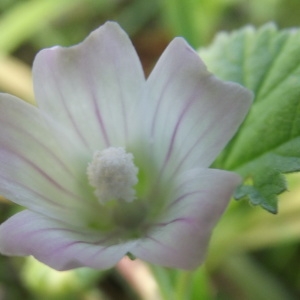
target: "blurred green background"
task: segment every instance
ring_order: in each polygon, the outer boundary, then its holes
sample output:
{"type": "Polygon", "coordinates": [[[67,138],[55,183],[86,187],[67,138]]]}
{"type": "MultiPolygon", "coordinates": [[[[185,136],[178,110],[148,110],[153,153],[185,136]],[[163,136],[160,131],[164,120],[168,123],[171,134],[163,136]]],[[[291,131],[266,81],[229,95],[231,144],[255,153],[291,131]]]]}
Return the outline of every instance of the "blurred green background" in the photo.
{"type": "MultiPolygon", "coordinates": [[[[281,196],[279,215],[271,215],[257,207],[251,207],[247,202],[233,202],[216,229],[210,248],[206,265],[193,272],[184,272],[152,266],[140,273],[132,266],[125,264],[107,272],[101,272],[85,269],[68,272],[55,272],[31,259],[0,257],[0,299],[95,299],[172,299],[251,299],[300,299],[300,176],[292,175],[288,179],[290,183],[290,192],[281,196]],[[138,279],[132,279],[130,271],[140,275],[138,279]]],[[[247,24],[258,26],[270,21],[275,22],[279,28],[299,26],[300,0],[114,0],[0,0],[0,90],[14,94],[27,101],[34,103],[30,70],[35,55],[40,49],[58,44],[66,46],[78,43],[93,30],[108,20],[116,20],[131,37],[141,59],[146,75],[150,72],[157,59],[171,39],[175,36],[183,36],[196,49],[209,45],[216,33],[223,30],[231,31],[247,24]]],[[[2,198],[0,202],[0,217],[2,222],[18,208],[2,198]]]]}

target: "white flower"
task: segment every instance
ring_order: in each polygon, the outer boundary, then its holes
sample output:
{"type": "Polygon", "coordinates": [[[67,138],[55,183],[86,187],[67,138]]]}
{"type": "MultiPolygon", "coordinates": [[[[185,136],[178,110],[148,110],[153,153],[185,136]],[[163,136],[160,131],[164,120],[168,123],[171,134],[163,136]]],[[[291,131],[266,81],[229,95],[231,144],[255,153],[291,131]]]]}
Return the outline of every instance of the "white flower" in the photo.
{"type": "Polygon", "coordinates": [[[203,261],[211,230],[225,208],[240,178],[232,173],[208,168],[218,154],[233,135],[244,118],[251,103],[252,94],[241,86],[219,80],[209,73],[200,58],[182,38],[175,38],[167,48],[147,80],[145,80],[141,65],[129,39],[117,24],[109,22],[93,32],[82,44],[68,48],[55,47],[41,51],[36,57],[33,68],[34,87],[38,108],[30,105],[10,95],[0,94],[0,194],[27,209],[10,218],[0,226],[0,252],[7,255],[31,255],[55,269],[62,270],[84,266],[102,269],[111,267],[128,253],[152,263],[187,269],[194,268],[203,261]]]}

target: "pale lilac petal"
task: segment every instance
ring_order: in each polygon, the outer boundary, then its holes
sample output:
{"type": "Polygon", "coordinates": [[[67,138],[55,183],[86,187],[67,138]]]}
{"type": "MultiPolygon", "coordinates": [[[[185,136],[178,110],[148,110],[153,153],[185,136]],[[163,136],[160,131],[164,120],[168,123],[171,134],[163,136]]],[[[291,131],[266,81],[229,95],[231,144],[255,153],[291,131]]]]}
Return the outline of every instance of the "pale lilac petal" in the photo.
{"type": "Polygon", "coordinates": [[[149,262],[169,267],[173,267],[187,269],[191,269],[195,268],[204,260],[209,239],[213,228],[225,209],[234,190],[241,180],[237,175],[228,172],[210,169],[189,171],[182,179],[177,191],[176,195],[167,208],[165,215],[153,228],[138,246],[131,252],[137,257],[149,262]]]}
{"type": "Polygon", "coordinates": [[[80,147],[68,139],[67,133],[50,120],[37,108],[9,95],[1,94],[0,99],[0,182],[0,194],[17,203],[28,208],[46,215],[65,219],[65,221],[72,219],[77,224],[86,222],[84,216],[95,210],[85,199],[90,196],[88,191],[84,187],[84,182],[82,176],[86,172],[87,159],[80,147]],[[78,218],[79,213],[83,218],[78,218]]]}
{"type": "Polygon", "coordinates": [[[86,232],[75,231],[76,229],[67,227],[64,223],[44,217],[38,214],[26,210],[15,215],[9,219],[0,226],[0,253],[7,255],[20,256],[32,255],[37,259],[55,269],[60,270],[66,270],[84,266],[99,269],[106,269],[111,267],[117,263],[122,257],[133,248],[136,242],[130,242],[118,245],[108,246],[110,241],[109,237],[107,237],[86,232]]]}
{"type": "Polygon", "coordinates": [[[252,93],[239,85],[222,81],[210,74],[196,52],[181,38],[176,38],[169,45],[159,60],[147,81],[146,100],[144,104],[145,114],[142,118],[147,127],[151,149],[158,160],[157,164],[162,166],[165,172],[169,171],[170,176],[180,170],[187,170],[194,167],[208,167],[233,135],[245,117],[251,103],[252,93]]]}
{"type": "Polygon", "coordinates": [[[125,145],[127,141],[132,139],[133,129],[136,125],[137,115],[136,111],[145,81],[143,71],[138,57],[132,44],[127,35],[116,23],[109,22],[93,32],[81,44],[68,48],[56,47],[39,52],[34,62],[33,69],[34,87],[36,99],[40,108],[60,123],[62,127],[70,128],[72,132],[72,138],[79,140],[87,149],[92,150],[102,149],[112,145],[125,145]]]}

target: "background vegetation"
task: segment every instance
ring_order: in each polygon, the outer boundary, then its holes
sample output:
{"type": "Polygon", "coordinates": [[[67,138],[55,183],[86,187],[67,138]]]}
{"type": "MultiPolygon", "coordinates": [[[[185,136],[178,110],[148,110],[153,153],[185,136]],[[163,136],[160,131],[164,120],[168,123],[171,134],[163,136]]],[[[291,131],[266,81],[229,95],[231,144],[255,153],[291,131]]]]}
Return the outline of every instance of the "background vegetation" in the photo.
{"type": "MultiPolygon", "coordinates": [[[[115,269],[105,272],[84,269],[58,273],[29,258],[9,258],[0,256],[0,299],[88,299],[92,300],[103,299],[179,299],[225,299],[262,299],[300,299],[300,175],[289,175],[290,191],[280,197],[279,214],[274,216],[257,207],[252,207],[246,202],[233,202],[216,229],[210,248],[206,265],[193,272],[185,272],[152,266],[147,269],[144,265],[126,263],[118,265],[115,269]],[[138,279],[133,274],[139,274],[138,279]]],[[[146,74],[150,72],[157,59],[173,36],[184,36],[191,45],[197,49],[209,45],[217,32],[234,30],[249,23],[258,26],[273,20],[280,28],[300,26],[300,1],[296,0],[103,0],[0,0],[0,91],[14,94],[27,101],[34,103],[31,79],[31,66],[35,55],[40,49],[58,44],[67,46],[80,42],[91,31],[108,20],[115,20],[129,33],[141,58],[146,74]]],[[[0,222],[6,219],[18,209],[4,198],[0,200],[0,222]]]]}

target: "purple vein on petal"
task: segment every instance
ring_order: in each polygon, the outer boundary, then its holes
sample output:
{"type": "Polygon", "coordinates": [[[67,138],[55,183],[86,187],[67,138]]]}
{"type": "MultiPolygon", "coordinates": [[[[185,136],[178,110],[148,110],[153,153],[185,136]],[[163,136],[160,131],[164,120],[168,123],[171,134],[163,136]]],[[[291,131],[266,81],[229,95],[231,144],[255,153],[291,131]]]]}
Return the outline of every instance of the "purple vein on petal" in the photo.
{"type": "Polygon", "coordinates": [[[182,121],[187,112],[191,106],[195,101],[195,99],[194,94],[190,99],[184,106],[180,114],[173,130],[167,153],[164,161],[162,169],[164,169],[170,158],[172,153],[176,137],[180,124],[182,121]]]}
{"type": "Polygon", "coordinates": [[[68,209],[60,203],[55,202],[41,194],[27,186],[26,186],[23,184],[16,181],[13,181],[1,175],[0,174],[0,178],[4,181],[12,183],[29,191],[33,194],[35,194],[37,197],[38,198],[45,200],[45,201],[62,209],[68,209]]]}
{"type": "Polygon", "coordinates": [[[60,246],[60,247],[54,249],[50,254],[51,255],[60,251],[64,251],[71,247],[75,245],[81,244],[85,245],[84,249],[79,250],[82,252],[83,250],[92,246],[99,245],[100,245],[99,250],[95,252],[92,256],[89,256],[90,261],[94,261],[92,260],[111,246],[107,245],[109,246],[101,246],[101,243],[104,243],[107,239],[107,238],[100,241],[91,243],[92,242],[82,241],[83,240],[73,241],[68,243],[60,246]]]}
{"type": "Polygon", "coordinates": [[[80,240],[78,241],[73,241],[62,245],[56,248],[51,251],[50,255],[52,255],[57,252],[64,251],[70,247],[71,247],[78,244],[85,244],[86,246],[86,248],[90,246],[90,243],[84,241],[80,241],[80,240]]]}
{"type": "Polygon", "coordinates": [[[101,248],[92,255],[92,257],[90,257],[92,261],[94,261],[92,260],[104,251],[110,247],[111,246],[104,246],[101,248]]]}
{"type": "Polygon", "coordinates": [[[151,226],[156,226],[163,227],[167,226],[173,223],[180,222],[182,222],[190,225],[195,224],[196,224],[196,221],[190,218],[184,217],[180,217],[182,218],[177,218],[167,222],[155,223],[151,226]]]}
{"type": "MultiPolygon", "coordinates": [[[[53,77],[57,87],[57,89],[59,94],[64,108],[66,112],[68,117],[72,124],[74,128],[76,133],[85,146],[89,149],[90,149],[89,145],[88,145],[87,141],[81,133],[77,125],[76,126],[76,122],[70,112],[66,104],[64,95],[63,94],[60,89],[59,84],[57,80],[57,77],[54,70],[50,67],[50,70],[53,72],[52,79],[53,77]]],[[[48,65],[51,66],[53,65],[50,58],[47,58],[50,60],[48,65]]]]}
{"type": "MultiPolygon", "coordinates": [[[[174,128],[173,131],[169,145],[167,153],[165,157],[164,162],[159,172],[155,185],[159,184],[159,181],[172,154],[176,137],[180,124],[182,121],[187,112],[191,106],[195,101],[196,97],[194,97],[194,94],[198,91],[197,87],[196,90],[184,106],[179,115],[174,128]]],[[[164,97],[161,95],[159,102],[156,107],[156,112],[154,116],[151,131],[151,135],[154,135],[155,121],[157,115],[161,100],[164,97]]],[[[165,86],[165,89],[168,84],[169,84],[169,80],[165,86]]],[[[172,177],[174,177],[175,171],[172,177]]]]}
{"type": "Polygon", "coordinates": [[[82,232],[81,231],[69,228],[57,227],[49,227],[45,228],[39,228],[36,230],[28,232],[28,234],[32,235],[41,233],[46,232],[53,232],[55,231],[60,232],[62,231],[77,234],[82,234],[82,232]]]}
{"type": "MultiPolygon", "coordinates": [[[[119,98],[121,102],[122,109],[123,121],[123,128],[125,131],[125,139],[127,142],[128,136],[128,129],[127,118],[125,106],[124,101],[124,96],[121,88],[119,88],[119,94],[120,92],[119,98]]],[[[118,73],[117,71],[118,76],[117,77],[118,86],[120,87],[122,86],[121,83],[120,78],[118,73]]],[[[118,65],[116,61],[114,59],[114,67],[116,71],[118,69],[118,65]]]]}
{"type": "Polygon", "coordinates": [[[6,147],[2,147],[2,149],[10,154],[14,154],[13,155],[21,160],[22,160],[29,165],[37,172],[43,176],[47,181],[51,183],[54,187],[68,195],[83,201],[78,195],[74,194],[68,190],[64,188],[61,184],[56,181],[38,166],[34,163],[25,157],[20,154],[17,153],[13,150],[6,147]]]}
{"type": "MultiPolygon", "coordinates": [[[[58,228],[52,229],[54,228],[44,228],[42,229],[38,229],[34,231],[27,232],[27,234],[25,232],[25,238],[27,236],[28,240],[31,237],[35,237],[33,236],[38,235],[43,234],[45,236],[49,235],[51,232],[56,231],[61,231],[61,230],[65,231],[64,229],[58,228]],[[49,231],[50,233],[48,233],[49,231]],[[44,234],[42,233],[46,233],[44,234]]],[[[72,242],[67,244],[65,244],[54,249],[49,253],[48,252],[48,256],[50,253],[50,255],[60,250],[62,250],[68,247],[77,242],[72,242]]],[[[56,245],[53,243],[51,243],[51,245],[56,245]]],[[[66,231],[68,231],[67,229],[66,231]]],[[[49,246],[50,248],[50,245],[49,246]]]]}
{"type": "Polygon", "coordinates": [[[107,134],[106,128],[103,120],[102,115],[99,108],[97,99],[93,91],[92,93],[93,104],[95,111],[95,112],[98,122],[101,131],[107,148],[108,147],[109,147],[111,143],[110,142],[109,138],[107,134]]]}
{"type": "MultiPolygon", "coordinates": [[[[194,144],[190,147],[186,153],[182,158],[178,164],[172,175],[173,176],[177,173],[185,161],[189,156],[190,154],[197,146],[201,141],[205,135],[209,134],[209,131],[212,131],[212,127],[208,127],[199,137],[194,144]]],[[[224,116],[224,115],[220,115],[220,118],[214,118],[219,120],[220,122],[216,122],[212,123],[215,125],[213,126],[219,126],[219,123],[220,123],[222,119],[222,116],[224,116]]],[[[208,150],[213,149],[213,145],[206,149],[208,150]]],[[[219,140],[216,140],[214,144],[215,145],[219,143],[219,140]]],[[[199,120],[200,122],[200,119],[199,120]]]]}
{"type": "Polygon", "coordinates": [[[194,150],[202,139],[203,135],[204,137],[205,135],[209,130],[208,128],[197,140],[193,145],[193,146],[189,148],[189,149],[186,153],[182,158],[178,164],[174,172],[173,173],[174,176],[179,170],[183,164],[185,160],[189,157],[190,153],[194,150]]]}
{"type": "MultiPolygon", "coordinates": [[[[120,91],[121,95],[120,94],[120,99],[122,108],[123,122],[123,127],[125,135],[125,140],[127,143],[128,137],[128,130],[127,117],[124,101],[124,97],[122,91],[120,91]]],[[[120,84],[120,80],[118,76],[118,84],[120,84]]]]}
{"type": "MultiPolygon", "coordinates": [[[[96,83],[91,84],[93,83],[93,78],[89,78],[90,74],[88,72],[86,76],[86,74],[82,74],[83,76],[82,81],[83,79],[88,87],[88,90],[90,93],[95,114],[99,125],[100,130],[102,134],[106,147],[108,147],[111,145],[110,140],[108,136],[104,120],[103,119],[100,108],[99,107],[99,102],[100,102],[96,93],[95,90],[96,83]]],[[[86,68],[86,61],[82,61],[83,65],[81,66],[82,70],[86,68]]]]}
{"type": "MultiPolygon", "coordinates": [[[[167,246],[169,245],[164,244],[158,240],[149,235],[146,235],[145,238],[147,238],[151,240],[164,248],[168,249],[171,252],[169,253],[177,252],[176,250],[178,249],[171,247],[167,246]]],[[[182,255],[181,253],[178,254],[182,255]]]]}
{"type": "MultiPolygon", "coordinates": [[[[43,233],[52,232],[64,232],[76,234],[80,234],[80,235],[84,234],[84,233],[78,230],[73,229],[69,228],[64,228],[58,227],[50,228],[44,228],[40,229],[40,228],[36,230],[28,232],[29,235],[31,236],[43,233]]],[[[53,251],[57,252],[56,251],[65,249],[75,244],[79,244],[96,245],[100,245],[100,247],[102,243],[105,243],[110,240],[114,238],[114,236],[113,235],[109,235],[102,239],[94,242],[85,241],[81,240],[73,241],[67,244],[63,245],[58,248],[57,248],[53,251]]],[[[109,247],[108,245],[106,248],[109,247]]]]}
{"type": "Polygon", "coordinates": [[[163,91],[160,95],[160,96],[155,108],[155,112],[154,112],[152,121],[151,128],[150,136],[153,137],[155,129],[156,121],[158,114],[159,109],[167,89],[167,87],[172,79],[171,76],[165,84],[164,83],[163,91]]]}
{"type": "Polygon", "coordinates": [[[34,136],[28,131],[24,130],[23,128],[14,126],[14,124],[9,124],[9,126],[19,133],[21,133],[22,136],[27,136],[42,147],[45,152],[46,152],[56,161],[57,161],[61,168],[65,170],[67,173],[73,177],[74,177],[74,175],[65,163],[50,149],[46,146],[38,139],[34,136]]]}
{"type": "Polygon", "coordinates": [[[209,193],[209,191],[203,190],[198,190],[196,191],[192,191],[184,194],[180,196],[171,202],[169,204],[167,208],[170,209],[170,207],[171,207],[177,204],[186,198],[186,197],[197,194],[202,194],[209,193]]]}

